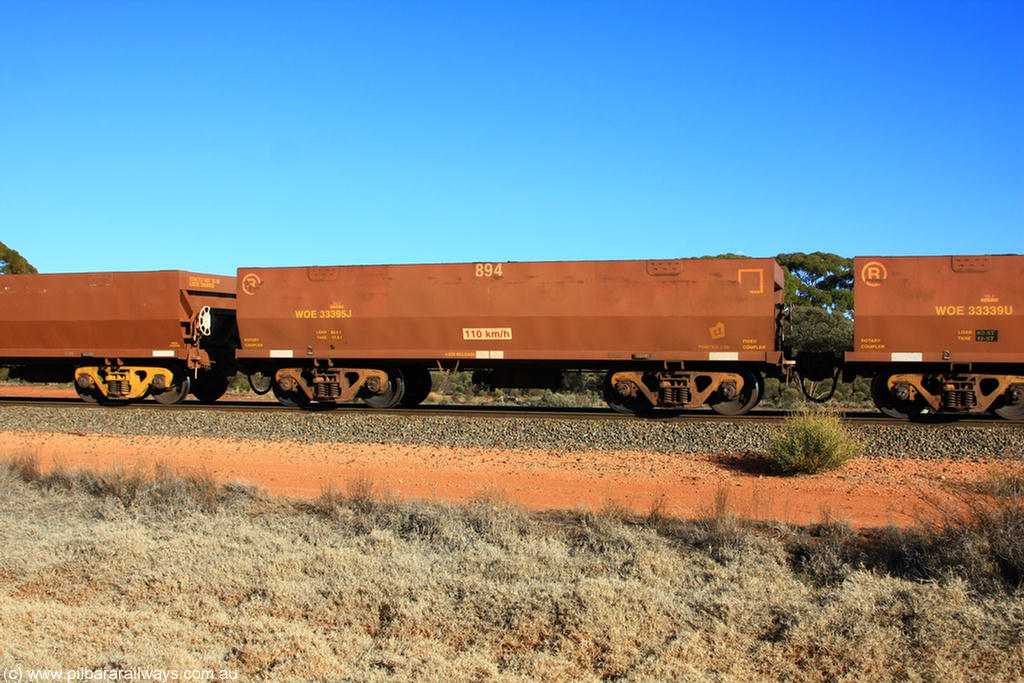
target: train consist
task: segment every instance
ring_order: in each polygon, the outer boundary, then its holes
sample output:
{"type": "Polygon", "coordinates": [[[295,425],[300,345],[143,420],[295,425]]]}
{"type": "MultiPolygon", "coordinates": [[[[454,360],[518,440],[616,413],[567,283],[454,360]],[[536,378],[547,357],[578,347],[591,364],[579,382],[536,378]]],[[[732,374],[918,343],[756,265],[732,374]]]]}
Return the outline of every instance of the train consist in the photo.
{"type": "Polygon", "coordinates": [[[206,403],[220,398],[234,373],[266,376],[277,399],[286,405],[330,404],[360,399],[372,407],[415,406],[431,389],[431,370],[474,370],[480,380],[499,387],[557,387],[568,370],[603,372],[605,400],[614,411],[633,412],[705,406],[725,415],[745,414],[760,400],[766,376],[787,377],[795,371],[816,380],[834,372],[872,378],[872,397],[880,410],[897,418],[923,413],[994,413],[1008,419],[1024,420],[1024,255],[955,257],[858,257],[855,261],[855,348],[831,368],[787,358],[783,270],[773,259],[686,259],[631,261],[529,262],[239,269],[234,277],[176,271],[5,276],[0,279],[0,364],[27,381],[70,381],[85,400],[122,401],[151,396],[162,403],[178,402],[190,393],[206,403]]]}

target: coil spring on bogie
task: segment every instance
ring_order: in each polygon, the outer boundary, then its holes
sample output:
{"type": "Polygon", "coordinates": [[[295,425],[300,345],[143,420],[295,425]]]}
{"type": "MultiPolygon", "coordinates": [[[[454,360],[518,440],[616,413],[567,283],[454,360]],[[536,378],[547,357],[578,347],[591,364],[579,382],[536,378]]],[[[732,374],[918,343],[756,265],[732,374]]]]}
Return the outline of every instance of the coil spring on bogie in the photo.
{"type": "Polygon", "coordinates": [[[313,384],[314,396],[317,400],[327,399],[335,399],[340,397],[341,393],[341,386],[336,382],[317,382],[313,384]]]}
{"type": "Polygon", "coordinates": [[[127,381],[121,380],[112,380],[107,382],[107,389],[108,395],[115,396],[127,395],[129,389],[127,381]]]}
{"type": "Polygon", "coordinates": [[[661,388],[660,396],[660,400],[663,405],[684,405],[690,401],[690,389],[686,386],[667,386],[661,388]]]}
{"type": "Polygon", "coordinates": [[[974,408],[977,404],[977,397],[972,388],[946,388],[943,393],[942,403],[945,408],[956,409],[960,410],[974,408]]]}

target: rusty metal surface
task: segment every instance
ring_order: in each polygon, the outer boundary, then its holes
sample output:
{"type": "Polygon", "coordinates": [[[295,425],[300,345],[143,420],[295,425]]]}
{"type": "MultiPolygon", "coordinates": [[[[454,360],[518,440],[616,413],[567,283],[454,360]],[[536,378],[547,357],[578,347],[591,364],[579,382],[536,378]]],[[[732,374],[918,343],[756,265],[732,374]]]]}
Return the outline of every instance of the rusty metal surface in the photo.
{"type": "Polygon", "coordinates": [[[453,264],[238,269],[238,318],[242,346],[238,357],[290,363],[307,360],[376,358],[459,362],[469,366],[523,360],[604,365],[642,361],[780,362],[781,354],[776,349],[776,304],[782,304],[783,271],[773,259],[688,259],[684,260],[474,263],[453,264]]]}
{"type": "Polygon", "coordinates": [[[858,257],[854,260],[855,335],[853,351],[846,354],[847,363],[996,363],[1015,364],[1024,363],[1024,255],[984,255],[980,256],[858,257]]]}
{"type": "Polygon", "coordinates": [[[185,359],[188,351],[185,335],[194,315],[204,306],[234,310],[235,277],[173,271],[22,275],[0,276],[0,318],[3,322],[3,333],[0,337],[0,359],[9,364],[45,359],[79,360],[83,358],[156,359],[185,359]]]}

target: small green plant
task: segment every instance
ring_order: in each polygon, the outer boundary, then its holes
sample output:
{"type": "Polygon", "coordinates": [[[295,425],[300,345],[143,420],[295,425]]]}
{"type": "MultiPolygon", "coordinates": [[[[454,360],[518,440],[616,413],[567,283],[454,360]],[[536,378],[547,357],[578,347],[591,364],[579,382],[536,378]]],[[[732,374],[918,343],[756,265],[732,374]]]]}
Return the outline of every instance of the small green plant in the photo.
{"type": "Polygon", "coordinates": [[[782,474],[813,473],[837,468],[861,454],[862,447],[843,425],[837,413],[826,410],[813,410],[805,409],[790,416],[768,446],[767,463],[774,472],[782,474]]]}

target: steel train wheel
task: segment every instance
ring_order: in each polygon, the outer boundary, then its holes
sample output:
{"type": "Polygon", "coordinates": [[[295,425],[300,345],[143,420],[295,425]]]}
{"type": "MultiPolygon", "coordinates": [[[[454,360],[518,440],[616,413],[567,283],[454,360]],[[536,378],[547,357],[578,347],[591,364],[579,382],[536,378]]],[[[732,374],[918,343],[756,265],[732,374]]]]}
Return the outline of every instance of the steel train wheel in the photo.
{"type": "Polygon", "coordinates": [[[992,408],[992,412],[1004,419],[1018,421],[1024,420],[1024,386],[1017,384],[1013,384],[998,400],[995,405],[996,407],[992,408]]]}
{"type": "Polygon", "coordinates": [[[388,374],[389,382],[388,389],[382,393],[376,394],[368,394],[363,397],[364,402],[371,407],[379,409],[391,408],[399,404],[405,395],[406,389],[405,379],[401,370],[395,367],[384,368],[388,374]]]}
{"type": "Polygon", "coordinates": [[[73,382],[73,385],[80,399],[88,403],[99,403],[102,395],[95,387],[83,388],[79,386],[77,382],[73,382]]]}
{"type": "Polygon", "coordinates": [[[308,396],[300,390],[294,391],[285,391],[280,388],[277,382],[272,380],[272,390],[274,395],[278,402],[287,407],[304,407],[309,405],[311,401],[308,396]]]}
{"type": "Polygon", "coordinates": [[[759,402],[762,396],[764,387],[763,379],[759,373],[748,370],[740,370],[736,372],[743,377],[743,388],[735,398],[718,400],[709,403],[710,407],[716,412],[722,415],[733,416],[742,415],[748,412],[759,402]]]}
{"type": "Polygon", "coordinates": [[[610,409],[615,412],[625,414],[644,415],[649,413],[653,410],[653,406],[645,396],[639,393],[634,396],[622,396],[610,382],[614,372],[609,372],[606,377],[603,389],[603,397],[610,409]]]}
{"type": "Polygon", "coordinates": [[[411,367],[403,370],[405,382],[405,393],[399,403],[400,407],[414,407],[418,405],[427,398],[432,388],[432,379],[429,369],[420,367],[411,367]]]}
{"type": "Polygon", "coordinates": [[[871,388],[871,396],[877,408],[885,415],[898,419],[911,419],[916,417],[923,411],[923,406],[913,400],[900,400],[893,396],[888,387],[888,380],[892,373],[886,372],[880,372],[872,379],[871,388]]]}
{"type": "Polygon", "coordinates": [[[161,404],[166,405],[177,404],[184,400],[191,390],[191,380],[187,374],[182,374],[176,378],[175,384],[163,391],[151,394],[155,401],[161,404]]]}
{"type": "Polygon", "coordinates": [[[993,412],[1004,419],[1016,421],[1024,421],[1024,403],[1004,405],[993,410],[993,412]]]}

